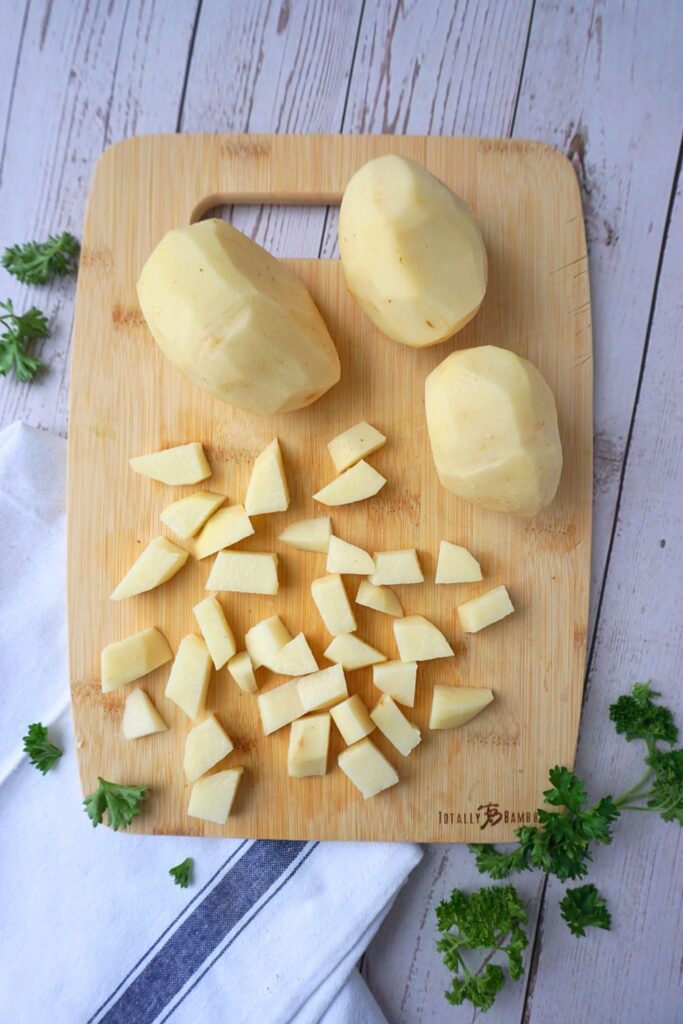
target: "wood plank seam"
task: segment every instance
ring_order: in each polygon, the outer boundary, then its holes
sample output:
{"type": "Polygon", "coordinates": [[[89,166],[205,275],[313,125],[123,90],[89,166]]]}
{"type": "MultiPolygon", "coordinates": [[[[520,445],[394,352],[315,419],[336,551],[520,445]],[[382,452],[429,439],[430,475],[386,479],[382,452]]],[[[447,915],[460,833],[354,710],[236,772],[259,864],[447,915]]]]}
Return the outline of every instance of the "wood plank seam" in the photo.
{"type": "Polygon", "coordinates": [[[203,5],[203,0],[197,0],[195,15],[192,31],[189,43],[187,57],[185,65],[176,121],[176,133],[181,133],[182,121],[188,84],[194,53],[198,29],[200,23],[203,5]]]}
{"type": "Polygon", "coordinates": [[[7,143],[14,104],[14,100],[19,69],[23,50],[28,17],[30,0],[26,0],[23,19],[11,83],[10,92],[4,130],[2,148],[0,152],[0,189],[2,186],[7,143]]]}

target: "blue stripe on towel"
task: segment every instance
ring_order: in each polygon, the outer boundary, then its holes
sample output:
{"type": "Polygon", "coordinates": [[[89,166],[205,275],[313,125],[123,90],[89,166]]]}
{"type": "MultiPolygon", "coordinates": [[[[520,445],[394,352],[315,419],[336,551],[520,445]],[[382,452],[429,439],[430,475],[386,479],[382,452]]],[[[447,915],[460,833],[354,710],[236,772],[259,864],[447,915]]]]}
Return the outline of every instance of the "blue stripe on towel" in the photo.
{"type": "Polygon", "coordinates": [[[177,928],[99,1020],[103,1024],[151,1024],[174,999],[228,935],[297,859],[308,844],[302,842],[286,841],[268,842],[260,841],[253,844],[177,928]]]}

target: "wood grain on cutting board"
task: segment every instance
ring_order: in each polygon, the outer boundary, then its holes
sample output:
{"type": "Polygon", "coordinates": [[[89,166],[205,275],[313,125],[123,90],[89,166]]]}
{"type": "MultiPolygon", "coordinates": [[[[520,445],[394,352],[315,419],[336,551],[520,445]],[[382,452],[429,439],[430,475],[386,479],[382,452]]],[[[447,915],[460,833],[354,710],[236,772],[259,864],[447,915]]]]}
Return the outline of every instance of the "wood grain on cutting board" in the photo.
{"type": "MultiPolygon", "coordinates": [[[[581,699],[587,622],[591,516],[592,357],[585,241],[578,189],[572,168],[556,151],[540,144],[491,140],[333,136],[151,136],[126,141],[105,152],[95,172],[86,216],[74,331],[69,438],[69,624],[72,695],[84,792],[94,788],[97,776],[150,785],[150,797],[134,828],[148,832],[273,837],[454,841],[506,839],[536,806],[551,763],[573,761],[581,699]],[[165,506],[192,488],[170,488],[135,475],[128,469],[127,457],[190,440],[203,441],[215,474],[205,485],[242,501],[254,456],[276,435],[281,441],[293,499],[288,513],[254,518],[256,534],[238,548],[279,551],[281,568],[279,596],[221,595],[229,619],[239,637],[255,621],[278,612],[293,633],[304,629],[321,664],[328,638],[309,597],[310,580],[325,573],[325,556],[291,550],[275,540],[286,522],[326,512],[309,496],[335,474],[325,442],[363,417],[387,434],[388,444],[370,460],[389,482],[371,501],[331,511],[336,534],[369,550],[416,546],[428,583],[396,588],[407,613],[427,614],[443,630],[456,650],[455,658],[420,665],[416,708],[406,714],[423,729],[423,743],[404,759],[375,731],[373,738],[397,768],[402,783],[366,803],[335,765],[342,741],[334,729],[329,772],[323,779],[289,780],[286,773],[287,729],[264,739],[254,698],[239,691],[224,669],[212,680],[207,708],[216,711],[237,745],[225,764],[246,766],[234,812],[224,828],[187,818],[182,752],[190,721],[163,695],[168,666],[140,681],[171,726],[167,733],[130,743],[122,738],[119,720],[128,688],[102,695],[99,680],[100,647],[150,625],[160,626],[174,649],[184,634],[197,631],[191,608],[202,596],[211,561],[193,562],[163,588],[116,605],[109,592],[151,537],[165,533],[158,517],[165,506]],[[163,232],[199,216],[217,202],[338,203],[348,177],[366,160],[383,152],[399,152],[422,162],[469,202],[484,233],[491,278],[481,313],[455,340],[425,351],[413,351],[382,337],[346,293],[338,261],[289,261],[309,286],[337,344],[342,364],[341,383],[309,409],[264,420],[234,409],[191,386],[159,352],[141,318],[134,287],[140,268],[163,232]],[[423,380],[454,347],[498,343],[533,360],[556,393],[566,465],[554,505],[530,521],[474,509],[441,488],[431,461],[423,411],[423,380]],[[492,686],[495,705],[460,730],[431,733],[427,728],[432,686],[439,682],[492,686]],[[501,582],[508,585],[517,613],[475,637],[462,635],[457,625],[456,604],[501,582]],[[485,579],[481,584],[437,587],[431,582],[440,539],[467,545],[481,561],[485,579]]],[[[360,636],[395,658],[391,618],[355,606],[360,636]]],[[[349,690],[375,703],[370,669],[348,673],[349,690]]],[[[263,690],[285,681],[259,669],[263,690]]],[[[345,578],[352,599],[360,578],[345,578]]]]}

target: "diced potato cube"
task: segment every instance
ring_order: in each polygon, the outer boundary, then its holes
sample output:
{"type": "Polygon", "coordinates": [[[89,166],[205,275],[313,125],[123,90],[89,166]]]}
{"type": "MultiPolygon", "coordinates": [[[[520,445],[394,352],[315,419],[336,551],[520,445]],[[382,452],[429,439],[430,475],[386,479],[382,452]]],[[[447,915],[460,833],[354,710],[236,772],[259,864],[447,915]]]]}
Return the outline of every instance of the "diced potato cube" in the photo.
{"type": "Polygon", "coordinates": [[[324,516],[296,522],[291,524],[280,534],[278,539],[292,547],[297,549],[322,553],[327,553],[332,532],[331,517],[324,516]]]}
{"type": "Polygon", "coordinates": [[[195,782],[192,788],[187,812],[189,816],[213,822],[219,824],[225,824],[230,813],[244,768],[240,767],[220,771],[200,779],[195,782]]]}
{"type": "Polygon", "coordinates": [[[328,668],[307,676],[299,678],[296,682],[299,699],[304,713],[326,709],[343,700],[349,695],[344,672],[342,667],[337,664],[328,668]]]}
{"type": "Polygon", "coordinates": [[[415,662],[453,656],[453,650],[441,631],[423,616],[415,615],[398,619],[394,623],[394,633],[401,661],[408,662],[415,662]]]}
{"type": "Polygon", "coordinates": [[[326,568],[328,573],[365,574],[374,572],[375,566],[373,559],[365,550],[332,535],[330,539],[326,568]]]}
{"type": "Polygon", "coordinates": [[[372,454],[384,445],[386,437],[365,421],[361,421],[334,438],[327,446],[336,469],[339,474],[367,456],[372,454]]]}
{"type": "Polygon", "coordinates": [[[365,461],[360,461],[313,495],[314,499],[328,506],[338,506],[364,500],[377,494],[386,483],[386,479],[365,461]]]}
{"type": "Polygon", "coordinates": [[[330,733],[330,715],[325,713],[312,715],[292,722],[288,752],[288,776],[296,778],[326,775],[327,763],[330,733]]]}
{"type": "Polygon", "coordinates": [[[257,684],[251,659],[247,651],[243,651],[234,655],[227,664],[228,671],[236,683],[244,692],[253,693],[257,691],[257,684]]]}
{"type": "Polygon", "coordinates": [[[111,599],[116,601],[125,599],[153,589],[172,578],[185,564],[189,556],[188,552],[173,543],[165,537],[158,537],[152,541],[140,555],[111,594],[111,599]]]}
{"type": "Polygon", "coordinates": [[[466,548],[441,540],[435,580],[436,584],[446,584],[476,582],[483,579],[479,563],[466,548]]]}
{"type": "Polygon", "coordinates": [[[318,665],[304,634],[300,633],[293,639],[276,651],[265,664],[272,672],[283,675],[300,676],[318,672],[318,665]]]}
{"type": "Polygon", "coordinates": [[[291,634],[277,614],[261,621],[249,629],[245,635],[245,645],[255,670],[264,665],[280,649],[292,640],[291,634]]]}
{"type": "Polygon", "coordinates": [[[194,606],[193,612],[216,669],[221,669],[236,652],[236,645],[233,633],[226,619],[223,609],[215,597],[209,596],[194,606]]]}
{"type": "Polygon", "coordinates": [[[279,586],[278,575],[278,556],[274,553],[237,552],[222,550],[217,555],[206,584],[206,590],[225,591],[243,593],[274,595],[278,593],[279,586]]]}
{"type": "Polygon", "coordinates": [[[375,686],[398,702],[409,707],[414,707],[416,686],[417,668],[417,662],[404,662],[396,660],[391,660],[373,666],[373,682],[375,686]]]}
{"type": "Polygon", "coordinates": [[[389,694],[383,693],[376,705],[370,713],[371,718],[377,727],[402,755],[407,756],[421,742],[421,731],[408,720],[389,694]]]}
{"type": "Polygon", "coordinates": [[[335,637],[328,646],[324,653],[325,657],[349,670],[355,670],[387,660],[386,656],[354,635],[346,634],[335,637]]]}
{"type": "Polygon", "coordinates": [[[211,469],[205,455],[202,445],[196,442],[128,459],[129,465],[137,473],[166,484],[177,485],[195,484],[211,476],[211,469]]]}
{"type": "Polygon", "coordinates": [[[131,740],[158,733],[167,730],[168,726],[161,716],[146,692],[141,689],[135,689],[127,696],[122,717],[122,731],[125,738],[131,740]]]}
{"type": "Polygon", "coordinates": [[[238,504],[218,509],[208,520],[195,540],[193,546],[193,554],[197,559],[201,560],[254,534],[254,529],[248,516],[243,506],[238,504]]]}
{"type": "Polygon", "coordinates": [[[434,689],[429,727],[434,730],[452,728],[462,725],[478,715],[494,698],[491,689],[442,685],[436,685],[434,689]]]}
{"type": "Polygon", "coordinates": [[[192,720],[196,720],[204,708],[212,664],[210,655],[203,639],[191,633],[181,640],[166,686],[165,695],[184,711],[192,720]]]}
{"type": "Polygon", "coordinates": [[[190,730],[186,738],[184,756],[184,771],[188,781],[193,782],[205,773],[233,750],[233,743],[215,715],[211,714],[207,719],[190,730]]]}
{"type": "Polygon", "coordinates": [[[376,552],[374,556],[375,564],[375,572],[370,578],[370,582],[375,585],[392,584],[407,584],[424,582],[424,578],[415,548],[395,551],[376,552]]]}
{"type": "Polygon", "coordinates": [[[397,596],[389,587],[376,585],[367,580],[362,580],[356,596],[356,603],[363,606],[397,617],[403,617],[403,609],[397,596]]]}
{"type": "Polygon", "coordinates": [[[313,580],[311,584],[311,592],[313,600],[327,630],[334,636],[353,632],[358,627],[340,575],[334,574],[313,580]]]}
{"type": "Polygon", "coordinates": [[[330,708],[330,713],[346,744],[351,745],[371,733],[375,727],[366,706],[358,694],[354,694],[346,700],[330,708]]]}
{"type": "Polygon", "coordinates": [[[394,768],[377,747],[366,737],[341,752],[338,757],[338,763],[340,768],[360,791],[365,799],[371,798],[380,792],[398,783],[399,777],[394,768]]]}
{"type": "Polygon", "coordinates": [[[289,507],[290,497],[283,461],[278,439],[276,438],[258,455],[254,463],[246,494],[245,506],[248,516],[284,511],[289,507]]]}
{"type": "Polygon", "coordinates": [[[293,679],[286,683],[257,696],[257,700],[263,728],[265,735],[269,735],[303,715],[305,711],[300,699],[297,687],[299,680],[293,679]]]}
{"type": "Polygon", "coordinates": [[[464,632],[475,633],[486,627],[499,621],[515,611],[505,586],[501,585],[459,606],[457,610],[460,624],[464,632]]]}
{"type": "Polygon", "coordinates": [[[116,688],[127,684],[145,675],[171,660],[173,656],[170,646],[161,632],[155,627],[151,627],[108,645],[101,651],[101,684],[103,692],[108,692],[116,688]]]}
{"type": "Polygon", "coordinates": [[[226,496],[206,491],[198,491],[167,506],[160,515],[161,520],[179,539],[187,539],[192,537],[199,531],[209,518],[226,500],[226,496]]]}

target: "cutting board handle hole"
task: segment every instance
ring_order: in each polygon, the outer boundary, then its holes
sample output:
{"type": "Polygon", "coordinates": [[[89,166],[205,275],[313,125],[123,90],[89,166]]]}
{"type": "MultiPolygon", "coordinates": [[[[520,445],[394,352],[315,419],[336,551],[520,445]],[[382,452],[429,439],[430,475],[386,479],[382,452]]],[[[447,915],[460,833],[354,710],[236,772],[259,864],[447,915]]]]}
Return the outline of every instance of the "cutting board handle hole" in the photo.
{"type": "Polygon", "coordinates": [[[217,204],[212,197],[197,205],[191,219],[192,224],[203,219],[218,218],[226,220],[239,230],[256,241],[277,258],[339,258],[337,238],[338,207],[318,205],[250,204],[217,204]]]}

